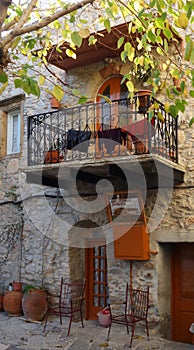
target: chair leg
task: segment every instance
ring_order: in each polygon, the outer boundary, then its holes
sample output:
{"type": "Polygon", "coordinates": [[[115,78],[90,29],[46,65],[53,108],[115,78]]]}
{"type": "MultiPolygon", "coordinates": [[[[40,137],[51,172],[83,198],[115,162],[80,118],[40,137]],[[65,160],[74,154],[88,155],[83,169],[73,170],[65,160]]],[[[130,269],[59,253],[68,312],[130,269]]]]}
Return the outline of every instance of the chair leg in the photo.
{"type": "Polygon", "coordinates": [[[126,326],[127,330],[127,334],[129,334],[129,330],[128,321],[127,317],[125,317],[126,326]]]}
{"type": "Polygon", "coordinates": [[[44,325],[43,332],[45,332],[48,318],[48,314],[47,312],[45,316],[44,325]]]}
{"type": "Polygon", "coordinates": [[[70,334],[70,330],[72,321],[72,317],[73,317],[71,314],[70,318],[68,330],[67,336],[71,335],[70,334]]]}
{"type": "Polygon", "coordinates": [[[135,324],[131,326],[131,336],[130,345],[130,349],[132,347],[132,343],[135,331],[135,324]]]}
{"type": "Polygon", "coordinates": [[[107,337],[107,341],[109,341],[109,338],[112,324],[112,322],[109,327],[107,337]]]}
{"type": "Polygon", "coordinates": [[[146,325],[147,337],[149,341],[149,332],[148,323],[146,319],[145,323],[146,321],[146,325]]]}
{"type": "Polygon", "coordinates": [[[62,326],[62,315],[60,311],[59,315],[60,319],[60,323],[62,326]]]}
{"type": "Polygon", "coordinates": [[[83,329],[84,327],[83,319],[82,310],[82,306],[80,309],[80,314],[82,326],[83,329]]]}

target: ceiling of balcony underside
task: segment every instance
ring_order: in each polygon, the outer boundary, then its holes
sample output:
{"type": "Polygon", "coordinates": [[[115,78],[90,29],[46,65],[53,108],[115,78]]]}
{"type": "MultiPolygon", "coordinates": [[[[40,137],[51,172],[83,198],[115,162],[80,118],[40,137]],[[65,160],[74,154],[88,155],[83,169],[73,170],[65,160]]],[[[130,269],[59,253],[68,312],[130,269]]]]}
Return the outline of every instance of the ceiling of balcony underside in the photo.
{"type": "Polygon", "coordinates": [[[113,160],[100,161],[94,164],[88,164],[80,162],[80,164],[68,163],[62,163],[51,165],[35,166],[29,167],[25,170],[26,174],[26,182],[65,189],[71,188],[76,183],[79,188],[79,193],[96,192],[96,185],[100,180],[105,179],[111,182],[115,186],[119,186],[119,189],[134,188],[143,190],[144,189],[149,189],[173,187],[180,184],[184,181],[184,170],[176,164],[173,163],[167,160],[160,159],[161,157],[147,155],[134,160],[133,159],[112,161],[113,160]]]}
{"type": "MultiPolygon", "coordinates": [[[[48,53],[47,57],[47,61],[51,64],[56,66],[66,71],[75,68],[82,67],[99,62],[105,61],[108,57],[109,58],[119,57],[121,52],[123,48],[124,43],[128,41],[133,41],[133,46],[140,34],[136,32],[129,34],[128,29],[129,23],[122,23],[111,28],[111,32],[109,34],[106,29],[92,34],[97,40],[95,44],[89,45],[88,38],[83,39],[81,46],[75,50],[72,49],[66,41],[60,47],[60,53],[57,49],[57,45],[53,45],[53,46],[48,53]],[[69,48],[76,53],[76,60],[66,54],[66,50],[69,48]],[[125,38],[123,45],[118,49],[117,44],[118,39],[123,36],[125,38]]],[[[180,42],[182,41],[182,38],[174,34],[176,39],[180,42]]]]}
{"type": "Polygon", "coordinates": [[[103,61],[107,58],[119,57],[121,50],[117,48],[117,42],[118,38],[122,35],[126,36],[128,29],[128,24],[123,24],[114,27],[110,34],[105,30],[98,32],[101,34],[93,34],[97,39],[96,45],[88,45],[88,38],[84,39],[80,48],[76,48],[75,52],[78,58],[74,59],[66,55],[66,51],[69,47],[68,43],[64,43],[60,47],[61,53],[57,52],[56,47],[54,45],[48,54],[47,58],[48,62],[62,69],[67,71],[74,68],[81,67],[98,62],[103,61]]]}

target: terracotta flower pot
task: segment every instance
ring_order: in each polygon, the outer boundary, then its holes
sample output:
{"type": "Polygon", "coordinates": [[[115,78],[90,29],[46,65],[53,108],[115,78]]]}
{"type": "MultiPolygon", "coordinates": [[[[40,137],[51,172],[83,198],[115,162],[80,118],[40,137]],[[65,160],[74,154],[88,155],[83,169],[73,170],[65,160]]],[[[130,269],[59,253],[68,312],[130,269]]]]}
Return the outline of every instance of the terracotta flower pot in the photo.
{"type": "Polygon", "coordinates": [[[56,108],[56,109],[60,108],[60,101],[55,98],[56,97],[52,97],[51,96],[50,101],[51,108],[56,108]]]}
{"type": "Polygon", "coordinates": [[[135,94],[138,99],[138,109],[140,113],[146,113],[148,109],[150,106],[150,96],[152,92],[151,90],[140,90],[135,93],[137,94],[135,94]]]}
{"type": "Polygon", "coordinates": [[[64,161],[64,157],[60,155],[60,151],[58,150],[51,150],[53,151],[49,151],[45,153],[45,157],[44,162],[45,164],[49,164],[61,162],[63,159],[64,161]]]}
{"type": "Polygon", "coordinates": [[[4,296],[3,301],[3,307],[6,312],[10,315],[13,316],[18,316],[22,315],[22,292],[20,291],[7,291],[4,296]]]}
{"type": "Polygon", "coordinates": [[[13,291],[22,291],[22,283],[20,282],[14,282],[12,283],[13,291]]]}
{"type": "Polygon", "coordinates": [[[47,302],[46,298],[47,294],[46,291],[37,289],[32,289],[25,292],[22,299],[22,307],[24,315],[28,320],[41,321],[44,319],[45,314],[47,310],[47,302]]]}

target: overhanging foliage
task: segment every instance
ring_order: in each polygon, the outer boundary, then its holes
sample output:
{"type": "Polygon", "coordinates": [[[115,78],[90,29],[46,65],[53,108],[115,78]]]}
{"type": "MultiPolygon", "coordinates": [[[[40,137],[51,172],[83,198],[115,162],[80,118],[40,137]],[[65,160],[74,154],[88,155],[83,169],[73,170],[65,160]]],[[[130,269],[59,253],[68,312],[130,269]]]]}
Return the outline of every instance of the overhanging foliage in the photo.
{"type": "MultiPolygon", "coordinates": [[[[133,0],[129,1],[115,0],[84,0],[71,5],[64,1],[44,1],[32,0],[16,6],[11,0],[0,0],[0,94],[6,89],[9,83],[9,79],[13,77],[15,86],[23,89],[27,94],[40,95],[40,86],[44,87],[46,76],[42,74],[37,78],[38,67],[44,66],[51,71],[47,61],[47,53],[55,43],[59,56],[61,52],[61,46],[64,42],[68,43],[65,54],[76,60],[76,50],[81,47],[83,40],[88,40],[89,45],[94,45],[99,36],[91,34],[104,27],[109,33],[119,18],[128,23],[128,31],[127,36],[119,35],[117,45],[121,52],[120,57],[123,62],[130,62],[133,68],[128,72],[124,78],[128,83],[129,94],[134,94],[135,88],[134,77],[146,80],[147,84],[152,87],[154,93],[161,92],[166,96],[165,109],[176,117],[179,111],[184,112],[189,97],[194,97],[194,74],[193,65],[194,61],[193,38],[193,14],[194,0],[133,0]],[[133,39],[136,32],[136,40],[133,39]],[[35,50],[38,54],[34,55],[35,50]]],[[[60,100],[63,98],[63,82],[56,76],[54,86],[50,92],[60,100]]],[[[81,96],[79,102],[85,101],[86,97],[81,96]]],[[[194,123],[192,117],[190,124],[194,123]]]]}

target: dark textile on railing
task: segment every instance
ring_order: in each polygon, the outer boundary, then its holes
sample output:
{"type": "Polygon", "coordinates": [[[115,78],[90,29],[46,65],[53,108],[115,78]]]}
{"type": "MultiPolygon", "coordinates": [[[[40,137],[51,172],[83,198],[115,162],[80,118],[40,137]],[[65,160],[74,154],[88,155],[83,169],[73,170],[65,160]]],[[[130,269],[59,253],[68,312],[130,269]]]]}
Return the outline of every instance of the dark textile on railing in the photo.
{"type": "Polygon", "coordinates": [[[75,150],[79,150],[81,152],[87,152],[88,150],[89,145],[89,141],[91,137],[91,132],[88,127],[87,125],[86,128],[83,130],[76,130],[72,128],[73,129],[68,130],[67,139],[67,149],[70,150],[75,147],[75,150]]]}
{"type": "Polygon", "coordinates": [[[98,145],[99,151],[101,151],[104,145],[108,153],[110,154],[114,152],[114,149],[116,145],[116,143],[120,143],[121,144],[126,145],[127,136],[127,132],[122,131],[122,129],[120,128],[113,128],[115,129],[103,130],[98,130],[98,139],[99,137],[98,145]],[[115,143],[109,141],[111,140],[115,142],[115,143]]]}

